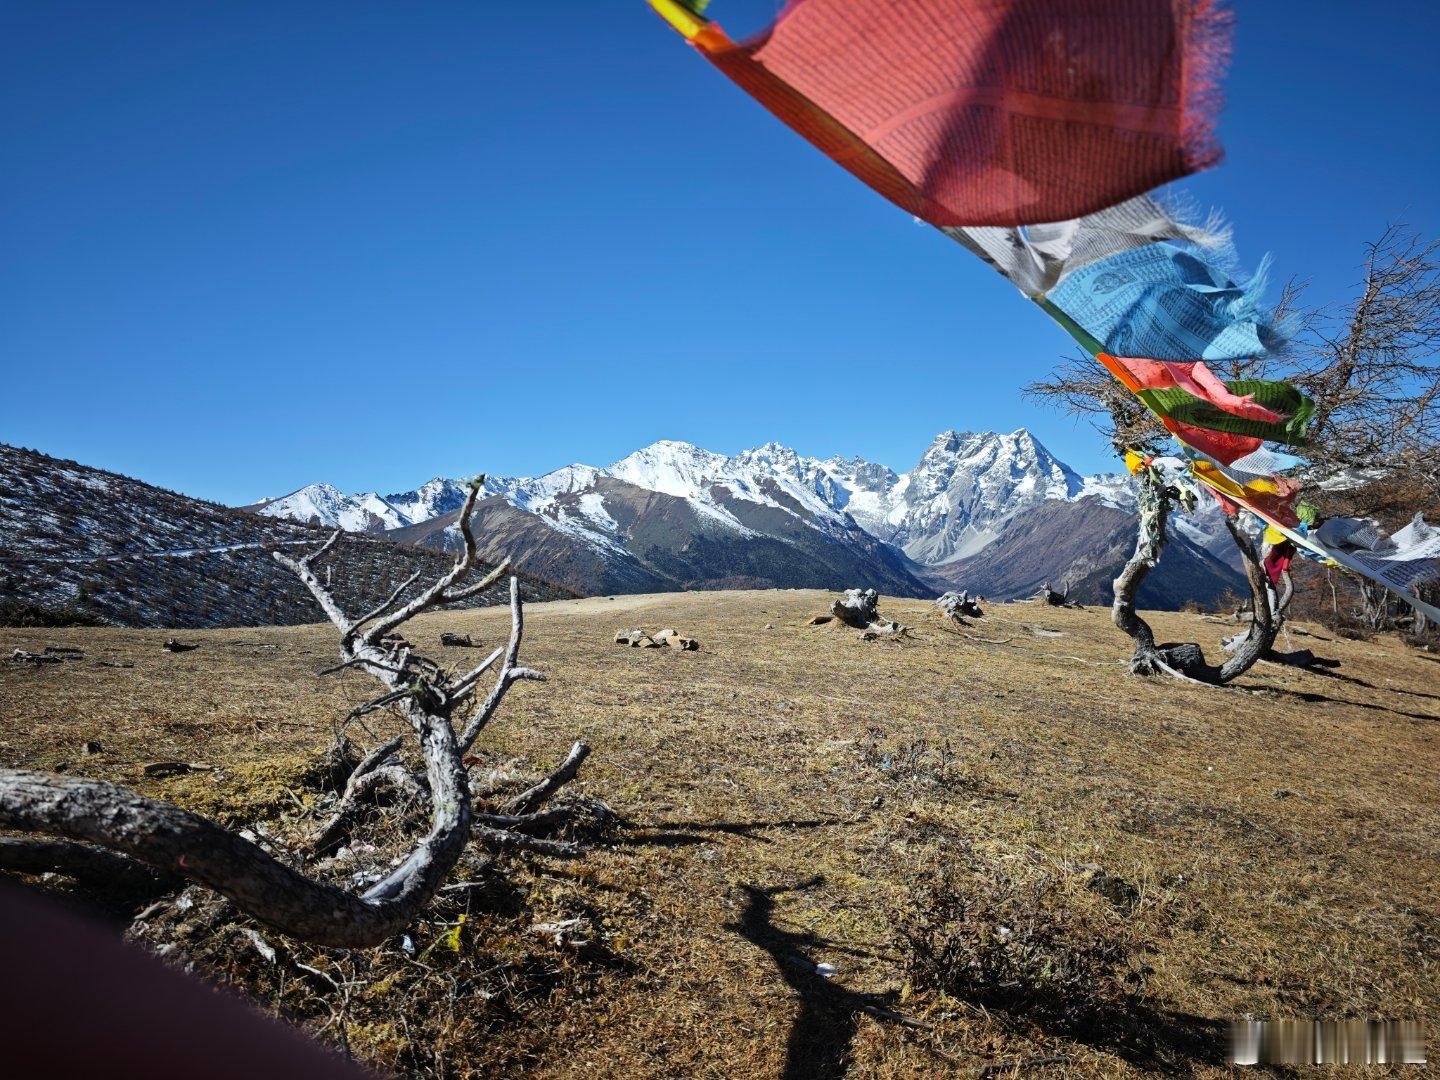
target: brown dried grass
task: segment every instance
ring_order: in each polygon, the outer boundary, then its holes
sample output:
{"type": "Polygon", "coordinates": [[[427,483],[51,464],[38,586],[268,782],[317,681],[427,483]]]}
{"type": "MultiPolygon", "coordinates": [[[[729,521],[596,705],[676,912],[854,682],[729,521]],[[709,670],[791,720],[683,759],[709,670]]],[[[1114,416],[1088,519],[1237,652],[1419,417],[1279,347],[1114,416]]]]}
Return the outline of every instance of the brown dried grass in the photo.
{"type": "MultiPolygon", "coordinates": [[[[883,611],[917,628],[910,640],[865,642],[804,625],[830,598],[815,592],[767,591],[595,599],[528,607],[526,662],[550,673],[550,684],[518,686],[487,734],[486,752],[534,770],[556,763],[576,735],[595,744],[580,785],[625,819],[583,862],[466,867],[477,888],[450,893],[410,935],[423,960],[392,946],[344,955],[283,943],[272,966],[221,916],[182,949],[206,969],[368,1061],[411,1074],[621,1077],[835,1075],[902,1077],[965,1074],[989,1063],[1060,1055],[1046,1075],[1115,1076],[1160,1069],[1219,1070],[1215,1023],[1239,1016],[1434,1018],[1440,987],[1440,797],[1434,783],[1440,715],[1440,664],[1386,636],[1350,642],[1323,632],[1293,642],[1342,661],[1334,677],[1264,663],[1228,692],[1124,676],[1124,643],[1103,612],[995,604],[969,633],[942,628],[919,602],[885,599],[883,611]],[[1081,971],[1082,941],[1119,941],[1145,979],[1100,987],[1095,1024],[1044,1007],[1044,964],[1029,968],[1035,1008],[1020,985],[1002,1008],[966,980],[916,978],[915,950],[896,937],[897,911],[916,912],[934,873],[979,926],[1028,887],[1024,909],[1065,971],[1081,971]],[[615,647],[614,630],[636,624],[673,625],[701,640],[699,653],[615,647]],[[578,916],[591,945],[555,945],[530,927],[578,916]],[[1134,1025],[1115,1027],[1110,1003],[1129,1008],[1134,1025]],[[1136,1053],[1136,1027],[1151,1032],[1152,1055],[1136,1053]],[[876,1007],[917,1019],[918,1029],[885,1018],[876,1007]],[[816,961],[840,967],[832,980],[813,971],[816,961]],[[298,966],[327,971],[345,994],[298,966]]],[[[373,689],[355,673],[315,678],[336,656],[332,629],[314,626],[186,634],[202,648],[178,655],[159,649],[168,633],[87,628],[0,630],[0,651],[64,643],[84,647],[85,659],[41,668],[0,667],[0,763],[100,775],[236,823],[261,822],[281,842],[305,830],[301,809],[320,796],[306,775],[331,739],[335,720],[373,689]],[[144,778],[143,763],[163,758],[205,761],[218,771],[160,780],[144,778]],[[82,758],[79,745],[96,737],[105,752],[82,758]],[[96,667],[100,657],[134,662],[130,669],[96,667]]],[[[469,610],[420,619],[411,639],[458,661],[475,653],[436,645],[442,629],[502,640],[505,613],[469,610]]],[[[1179,612],[1153,616],[1159,638],[1216,644],[1227,627],[1179,612]]]]}

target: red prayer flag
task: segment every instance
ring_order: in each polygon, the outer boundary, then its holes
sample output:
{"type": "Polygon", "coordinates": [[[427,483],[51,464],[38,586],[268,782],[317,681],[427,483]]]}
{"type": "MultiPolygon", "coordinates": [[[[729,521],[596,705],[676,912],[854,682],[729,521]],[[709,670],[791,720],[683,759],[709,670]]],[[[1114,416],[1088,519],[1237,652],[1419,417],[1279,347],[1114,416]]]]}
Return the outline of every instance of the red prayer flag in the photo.
{"type": "MultiPolygon", "coordinates": [[[[1091,213],[1214,164],[1221,154],[1212,134],[1218,106],[1217,76],[1229,49],[1231,17],[1213,0],[792,0],[772,26],[755,38],[737,45],[713,23],[672,18],[704,55],[773,113],[858,178],[913,214],[936,226],[1016,225],[1058,221],[1091,213]]],[[[663,14],[674,2],[650,0],[663,14]]]]}

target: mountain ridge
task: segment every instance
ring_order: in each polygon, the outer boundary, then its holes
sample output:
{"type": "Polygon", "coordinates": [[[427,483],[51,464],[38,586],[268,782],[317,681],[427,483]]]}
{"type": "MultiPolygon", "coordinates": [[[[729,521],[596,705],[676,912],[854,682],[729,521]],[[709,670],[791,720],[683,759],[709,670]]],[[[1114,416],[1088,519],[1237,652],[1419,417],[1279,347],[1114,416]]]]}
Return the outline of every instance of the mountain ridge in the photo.
{"type": "MultiPolygon", "coordinates": [[[[935,436],[915,467],[903,474],[858,456],[817,459],[774,441],[727,456],[680,440],[658,440],[604,467],[574,463],[535,477],[486,477],[477,527],[489,527],[519,563],[582,592],[717,587],[716,581],[791,587],[868,587],[911,596],[954,583],[999,596],[1015,596],[1039,574],[1044,583],[1103,577],[1116,555],[1117,517],[1090,513],[1089,503],[1132,517],[1136,500],[1128,475],[1082,475],[1058,459],[1026,428],[1007,433],[946,430],[935,436]],[[1027,556],[1027,537],[1014,523],[1053,503],[1070,509],[1051,509],[1032,520],[1071,542],[1059,546],[1075,555],[1069,564],[1027,556]],[[1031,571],[1014,574],[1006,565],[1018,555],[1031,571]],[[1070,518],[1069,532],[1055,522],[1070,518]],[[1007,550],[994,550],[1003,536],[1007,550]]],[[[335,499],[330,485],[312,485],[251,508],[268,517],[311,517],[328,525],[391,533],[397,540],[453,550],[458,541],[453,518],[466,490],[461,481],[437,477],[413,490],[380,497],[373,492],[335,499]]],[[[1156,595],[1175,596],[1187,591],[1206,598],[1239,584],[1238,575],[1213,553],[1226,551],[1217,519],[1203,514],[1180,524],[1172,541],[1182,552],[1151,588],[1156,595]],[[1220,580],[1213,588],[1201,574],[1217,568],[1220,580]]]]}
{"type": "MultiPolygon", "coordinates": [[[[0,443],[0,621],[57,623],[74,622],[139,627],[202,628],[299,624],[322,620],[323,614],[302,584],[271,557],[271,550],[319,548],[329,531],[287,520],[266,518],[177,493],[119,474],[0,443]]],[[[396,543],[385,535],[346,534],[325,562],[333,571],[337,598],[348,612],[367,611],[418,570],[426,581],[445,573],[453,561],[443,553],[396,543]]],[[[525,599],[565,598],[575,593],[521,571],[525,599]]],[[[507,602],[507,588],[499,582],[471,605],[507,602]]]]}

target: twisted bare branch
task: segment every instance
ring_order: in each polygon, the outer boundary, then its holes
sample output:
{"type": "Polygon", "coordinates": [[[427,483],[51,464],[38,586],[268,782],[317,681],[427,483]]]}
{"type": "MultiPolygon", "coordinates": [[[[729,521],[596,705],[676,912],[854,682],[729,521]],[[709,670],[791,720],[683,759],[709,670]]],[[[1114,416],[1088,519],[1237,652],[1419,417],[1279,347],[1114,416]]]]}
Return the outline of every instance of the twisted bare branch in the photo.
{"type": "Polygon", "coordinates": [[[510,577],[511,636],[507,646],[458,679],[392,633],[419,613],[478,595],[508,573],[504,564],[470,585],[462,584],[478,560],[470,518],[483,478],[472,483],[459,519],[464,548],[449,571],[404,604],[400,599],[420,578],[413,574],[357,620],[349,618],[315,568],[342,540],[338,530],[312,552],[296,558],[275,550],[273,558],[296,574],[340,633],[341,662],[327,672],[355,666],[381,682],[385,692],[352,712],[351,717],[389,707],[405,721],[417,741],[424,772],[413,772],[395,760],[405,740],[398,737],[371,750],[350,776],[335,812],[310,841],[312,859],[342,844],[385,789],[396,791],[407,806],[429,810],[429,828],[388,876],[361,894],[311,878],[242,836],[203,817],[100,781],[0,769],[0,827],[62,838],[59,842],[33,839],[0,842],[0,865],[30,871],[38,867],[119,876],[181,878],[204,884],[232,900],[242,910],[281,931],[314,943],[346,947],[370,947],[406,927],[443,885],[473,837],[489,849],[571,856],[581,853],[579,844],[530,836],[559,824],[566,812],[539,808],[576,774],[589,749],[577,742],[561,767],[506,805],[504,813],[475,816],[464,757],[514,681],[545,677],[518,663],[524,618],[518,577],[510,577]],[[477,682],[500,661],[496,684],[457,739],[452,715],[461,704],[472,699],[477,682]]]}

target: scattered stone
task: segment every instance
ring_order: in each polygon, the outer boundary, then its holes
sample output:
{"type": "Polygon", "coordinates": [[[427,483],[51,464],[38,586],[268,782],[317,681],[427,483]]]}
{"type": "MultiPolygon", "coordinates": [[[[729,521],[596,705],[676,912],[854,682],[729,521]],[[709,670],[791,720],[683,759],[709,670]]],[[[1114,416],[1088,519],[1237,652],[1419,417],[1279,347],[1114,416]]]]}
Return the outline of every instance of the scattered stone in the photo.
{"type": "Polygon", "coordinates": [[[127,669],[135,667],[132,662],[124,661],[100,660],[97,665],[104,667],[127,669]]]}
{"type": "Polygon", "coordinates": [[[773,623],[767,623],[764,627],[766,631],[775,629],[773,623]]]}
{"type": "Polygon", "coordinates": [[[1051,629],[1038,626],[1031,626],[1029,629],[1033,635],[1041,637],[1054,637],[1065,636],[1066,632],[1051,629]]]}
{"type": "Polygon", "coordinates": [[[34,653],[17,647],[12,653],[10,658],[12,662],[29,664],[33,666],[38,666],[46,664],[58,664],[63,663],[62,657],[40,653],[34,653]]]}
{"type": "Polygon", "coordinates": [[[449,632],[442,632],[440,636],[440,642],[442,646],[453,647],[463,647],[467,648],[474,647],[470,634],[462,635],[449,632]]]}
{"type": "Polygon", "coordinates": [[[813,626],[824,625],[833,621],[834,617],[830,615],[818,615],[813,617],[808,621],[807,625],[813,626]]]}
{"type": "Polygon", "coordinates": [[[59,657],[63,660],[77,660],[83,658],[84,654],[83,650],[77,647],[69,646],[48,645],[43,649],[46,655],[59,657]]]}
{"type": "Polygon", "coordinates": [[[680,635],[674,628],[664,628],[656,633],[653,637],[641,629],[616,631],[614,643],[632,647],[651,648],[670,647],[683,651],[694,651],[698,649],[698,640],[680,635]]]}

